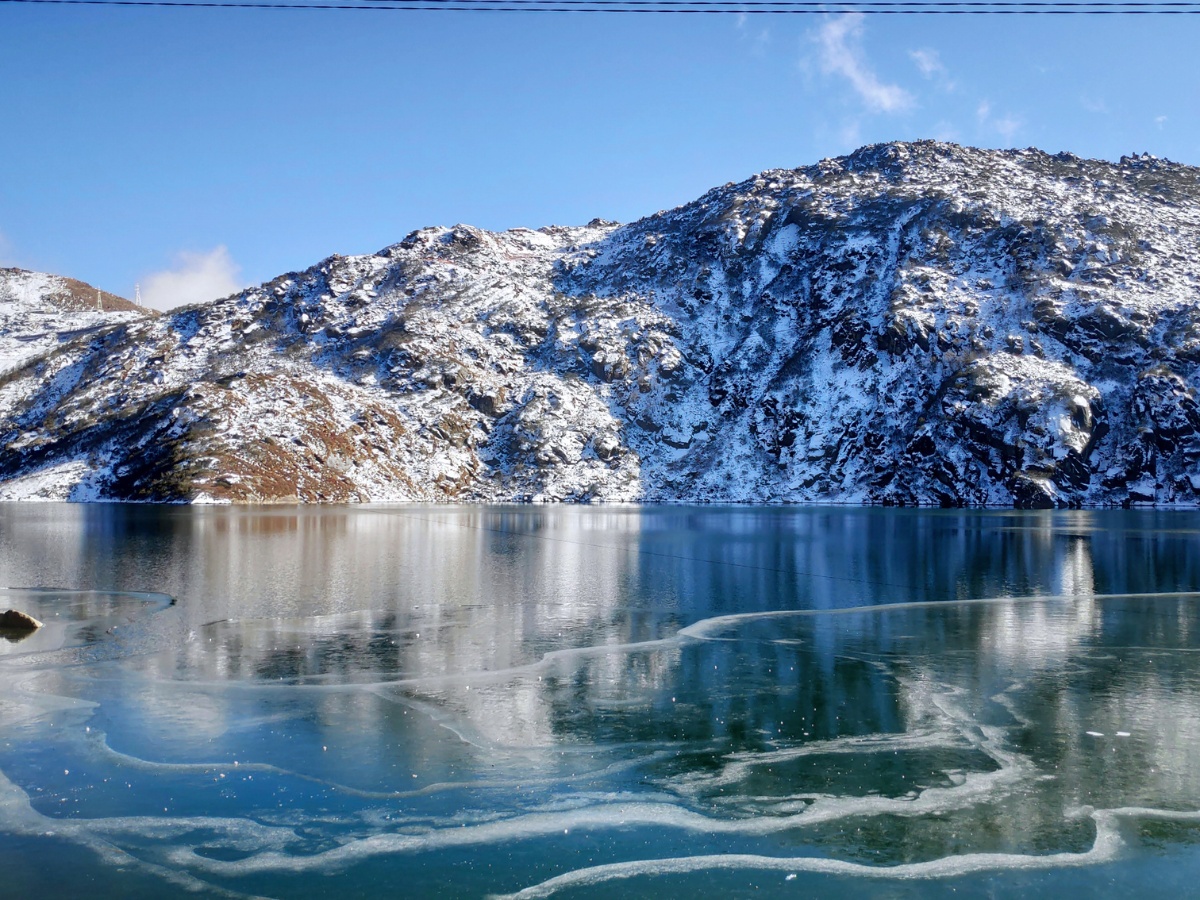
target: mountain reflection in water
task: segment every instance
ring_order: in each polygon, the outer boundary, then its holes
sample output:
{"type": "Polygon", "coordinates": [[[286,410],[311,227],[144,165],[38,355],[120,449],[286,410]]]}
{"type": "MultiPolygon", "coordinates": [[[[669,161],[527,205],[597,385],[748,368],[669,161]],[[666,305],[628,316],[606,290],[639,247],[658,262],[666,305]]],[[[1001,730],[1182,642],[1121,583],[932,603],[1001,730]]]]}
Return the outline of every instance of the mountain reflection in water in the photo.
{"type": "Polygon", "coordinates": [[[782,508],[382,507],[315,509],[0,505],[0,583],[54,588],[5,591],[0,605],[19,605],[48,624],[30,641],[0,643],[0,833],[0,858],[14,891],[156,896],[172,885],[214,895],[300,897],[328,894],[439,896],[612,896],[984,893],[1148,889],[1185,893],[1199,873],[1200,683],[1195,635],[1200,604],[1200,515],[1180,512],[982,512],[782,508]]]}

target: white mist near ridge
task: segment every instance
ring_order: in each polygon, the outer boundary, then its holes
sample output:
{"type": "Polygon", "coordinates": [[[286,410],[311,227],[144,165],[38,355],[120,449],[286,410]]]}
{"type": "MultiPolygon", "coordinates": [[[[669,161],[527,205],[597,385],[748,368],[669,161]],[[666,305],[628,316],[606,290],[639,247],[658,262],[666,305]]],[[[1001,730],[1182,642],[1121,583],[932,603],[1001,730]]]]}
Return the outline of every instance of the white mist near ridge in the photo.
{"type": "Polygon", "coordinates": [[[143,303],[149,307],[163,311],[183,306],[212,301],[233,294],[241,288],[240,267],[235,263],[226,247],[222,245],[207,252],[180,252],[174,260],[172,267],[146,276],[141,285],[143,303]]]}

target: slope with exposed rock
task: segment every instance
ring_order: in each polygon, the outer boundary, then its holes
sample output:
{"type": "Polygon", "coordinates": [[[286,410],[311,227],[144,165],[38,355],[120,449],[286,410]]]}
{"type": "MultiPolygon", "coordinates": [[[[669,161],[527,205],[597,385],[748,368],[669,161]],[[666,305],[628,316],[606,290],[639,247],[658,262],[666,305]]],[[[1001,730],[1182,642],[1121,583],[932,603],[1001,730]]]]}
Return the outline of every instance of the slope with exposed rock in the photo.
{"type": "Polygon", "coordinates": [[[491,233],[465,226],[425,229],[372,256],[336,257],[225,300],[155,318],[132,316],[14,364],[0,382],[0,496],[235,501],[325,500],[812,501],[989,505],[1194,504],[1200,496],[1200,170],[1142,156],[1108,163],[1031,151],[988,151],[923,142],[879,145],[803,169],[770,171],[638,222],[491,233]]]}

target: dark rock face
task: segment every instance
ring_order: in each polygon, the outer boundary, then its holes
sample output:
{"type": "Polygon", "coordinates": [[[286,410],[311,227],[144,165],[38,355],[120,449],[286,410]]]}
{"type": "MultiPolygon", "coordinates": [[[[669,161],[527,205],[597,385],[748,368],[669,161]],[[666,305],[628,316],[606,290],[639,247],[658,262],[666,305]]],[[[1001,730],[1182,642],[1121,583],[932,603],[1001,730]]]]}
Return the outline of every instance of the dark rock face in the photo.
{"type": "Polygon", "coordinates": [[[215,304],[90,332],[4,376],[0,393],[0,495],[215,501],[326,500],[809,501],[1040,507],[1131,503],[1194,504],[1200,499],[1200,410],[1195,393],[1200,354],[1200,170],[1138,156],[1113,164],[1031,151],[999,152],[922,142],[874,146],[803,169],[770,172],[711,191],[692,204],[623,226],[596,219],[589,226],[490,233],[466,226],[418,231],[373,257],[338,257],[215,304]]]}

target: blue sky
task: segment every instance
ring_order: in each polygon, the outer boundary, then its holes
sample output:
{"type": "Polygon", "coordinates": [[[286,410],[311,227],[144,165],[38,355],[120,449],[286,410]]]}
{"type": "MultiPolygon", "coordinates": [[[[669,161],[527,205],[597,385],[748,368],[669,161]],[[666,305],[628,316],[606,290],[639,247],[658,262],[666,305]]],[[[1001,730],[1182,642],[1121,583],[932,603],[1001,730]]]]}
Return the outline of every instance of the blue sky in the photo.
{"type": "Polygon", "coordinates": [[[488,228],[583,223],[596,216],[626,221],[689,201],[710,187],[772,167],[797,167],[877,141],[937,137],[984,147],[1034,146],[1108,159],[1139,151],[1200,165],[1200,84],[1194,55],[1200,44],[1200,17],[685,17],[21,7],[0,4],[0,263],[71,275],[127,297],[137,282],[156,305],[215,296],[340,253],[370,253],[425,225],[467,222],[488,228]]]}

